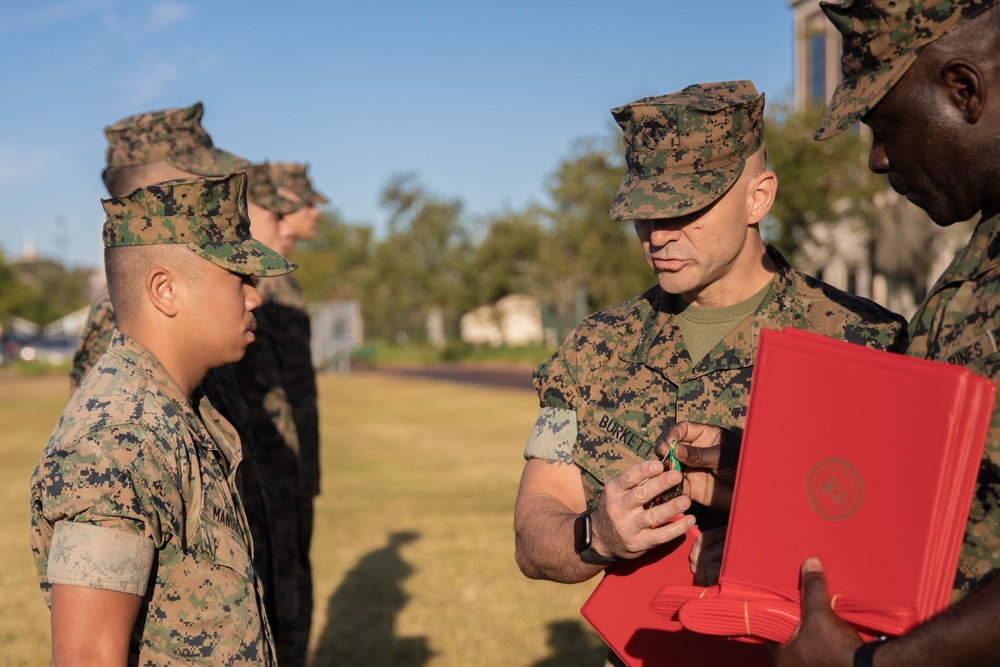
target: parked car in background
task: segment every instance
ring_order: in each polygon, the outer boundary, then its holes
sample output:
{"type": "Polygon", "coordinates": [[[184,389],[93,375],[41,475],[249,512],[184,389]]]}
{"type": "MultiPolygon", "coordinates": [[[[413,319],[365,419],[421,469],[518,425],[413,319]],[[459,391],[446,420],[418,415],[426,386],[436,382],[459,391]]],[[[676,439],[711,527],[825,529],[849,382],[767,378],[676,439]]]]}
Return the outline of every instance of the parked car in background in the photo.
{"type": "Polygon", "coordinates": [[[16,332],[11,332],[0,335],[0,363],[9,363],[15,360],[26,362],[41,363],[56,365],[68,362],[72,359],[77,343],[76,337],[64,335],[55,336],[35,335],[27,335],[16,332]]]}

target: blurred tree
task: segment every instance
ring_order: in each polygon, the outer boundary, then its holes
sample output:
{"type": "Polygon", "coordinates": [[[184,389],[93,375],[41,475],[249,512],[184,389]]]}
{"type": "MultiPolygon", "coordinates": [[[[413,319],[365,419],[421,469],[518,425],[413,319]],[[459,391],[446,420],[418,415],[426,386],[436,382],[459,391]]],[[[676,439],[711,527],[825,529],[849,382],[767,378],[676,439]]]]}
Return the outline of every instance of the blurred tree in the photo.
{"type": "Polygon", "coordinates": [[[779,181],[778,195],[772,209],[770,225],[765,227],[769,241],[791,260],[799,246],[813,238],[813,223],[857,216],[872,230],[871,208],[874,195],[884,189],[885,178],[871,172],[868,167],[868,141],[855,131],[846,132],[832,140],[814,141],[812,136],[822,120],[824,108],[815,107],[803,112],[795,112],[786,104],[769,105],[765,122],[768,166],[777,173],[779,181]]]}
{"type": "Polygon", "coordinates": [[[373,333],[383,340],[424,341],[428,339],[428,316],[437,311],[443,314],[445,335],[457,333],[460,315],[474,303],[473,286],[468,284],[472,251],[467,231],[462,224],[462,203],[458,200],[443,200],[427,193],[412,173],[395,176],[382,192],[381,202],[390,212],[387,237],[376,245],[372,259],[374,272],[365,303],[365,319],[370,319],[373,333]]]}
{"type": "Polygon", "coordinates": [[[560,336],[565,335],[584,315],[636,296],[655,283],[631,224],[609,220],[610,208],[624,173],[623,154],[616,134],[603,140],[585,140],[577,143],[569,157],[562,162],[550,179],[549,193],[554,205],[548,213],[548,241],[541,249],[537,284],[543,286],[543,301],[552,305],[558,318],[560,336]],[[580,312],[585,291],[584,312],[580,312]]]}
{"type": "MultiPolygon", "coordinates": [[[[299,277],[310,300],[357,299],[362,302],[367,335],[376,340],[427,340],[427,314],[436,310],[443,313],[446,333],[457,333],[459,316],[471,309],[517,292],[534,296],[554,315],[560,338],[586,314],[636,296],[655,283],[630,223],[610,221],[608,213],[625,168],[617,127],[605,137],[577,142],[547,181],[551,204],[487,215],[480,222],[475,244],[464,224],[462,201],[432,196],[411,173],[396,176],[384,187],[380,201],[389,213],[388,231],[384,239],[376,240],[370,227],[345,223],[335,211],[324,214],[316,240],[299,246],[291,257],[303,267],[299,277]]],[[[791,261],[805,243],[822,244],[813,233],[825,225],[838,235],[837,220],[854,219],[866,230],[865,242],[876,268],[898,284],[920,283],[914,276],[927,273],[937,231],[915,220],[920,211],[885,191],[884,179],[867,169],[868,140],[859,132],[847,132],[831,141],[813,142],[812,134],[819,121],[819,109],[797,114],[780,104],[771,107],[767,120],[769,166],[779,174],[779,195],[763,232],[791,261]]]]}
{"type": "Polygon", "coordinates": [[[375,246],[372,230],[369,226],[355,225],[344,222],[336,211],[326,211],[321,215],[317,235],[314,240],[298,245],[290,257],[300,268],[295,274],[310,301],[339,300],[364,300],[367,288],[372,282],[373,271],[372,262],[375,246]]]}
{"type": "Polygon", "coordinates": [[[18,316],[43,326],[87,305],[87,287],[89,270],[78,268],[68,270],[60,263],[54,260],[41,258],[27,261],[8,262],[0,254],[0,320],[9,316],[18,316]]]}
{"type": "Polygon", "coordinates": [[[15,311],[19,306],[23,288],[17,275],[5,258],[2,252],[0,252],[0,321],[13,314],[17,314],[15,311]]]}
{"type": "Polygon", "coordinates": [[[543,226],[544,211],[535,205],[522,212],[509,212],[488,217],[481,221],[487,231],[475,248],[472,265],[474,269],[470,278],[473,285],[475,306],[495,303],[500,298],[513,294],[526,294],[538,297],[543,290],[538,283],[542,249],[547,240],[547,233],[543,226]]]}

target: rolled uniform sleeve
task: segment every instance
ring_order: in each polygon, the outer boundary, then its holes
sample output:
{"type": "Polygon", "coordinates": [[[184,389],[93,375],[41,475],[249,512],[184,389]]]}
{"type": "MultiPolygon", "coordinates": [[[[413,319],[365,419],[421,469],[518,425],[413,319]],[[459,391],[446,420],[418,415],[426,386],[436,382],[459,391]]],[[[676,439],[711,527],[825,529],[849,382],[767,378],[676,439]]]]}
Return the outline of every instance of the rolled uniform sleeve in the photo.
{"type": "Polygon", "coordinates": [[[141,596],[146,592],[156,552],[180,528],[164,521],[160,509],[176,505],[174,487],[153,447],[143,447],[157,437],[142,427],[120,425],[94,431],[65,448],[49,449],[40,462],[32,484],[34,498],[32,544],[43,589],[47,593],[53,583],[112,590],[141,596]],[[144,479],[158,479],[159,497],[154,501],[144,479]]]}
{"type": "Polygon", "coordinates": [[[95,525],[64,520],[56,523],[54,527],[46,574],[49,583],[105,589],[140,596],[145,595],[155,556],[154,543],[147,537],[95,525]]]}
{"type": "Polygon", "coordinates": [[[577,437],[576,411],[567,409],[548,407],[541,407],[537,419],[524,451],[525,460],[534,458],[572,463],[572,450],[577,437]]]}

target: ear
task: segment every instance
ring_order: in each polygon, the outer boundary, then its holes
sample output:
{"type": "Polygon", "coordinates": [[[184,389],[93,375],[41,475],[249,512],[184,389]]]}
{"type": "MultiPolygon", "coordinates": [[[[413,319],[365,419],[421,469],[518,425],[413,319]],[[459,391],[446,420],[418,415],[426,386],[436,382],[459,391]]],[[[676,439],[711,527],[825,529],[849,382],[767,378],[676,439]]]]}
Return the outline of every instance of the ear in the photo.
{"type": "Polygon", "coordinates": [[[765,170],[753,179],[748,190],[748,224],[752,225],[758,223],[766,217],[774,202],[777,193],[778,181],[776,174],[770,170],[765,170]]]}
{"type": "Polygon", "coordinates": [[[982,71],[976,64],[964,59],[957,58],[948,61],[941,68],[941,80],[950,101],[968,123],[975,124],[980,118],[984,110],[987,99],[987,80],[982,71]]]}
{"type": "Polygon", "coordinates": [[[179,309],[176,286],[176,274],[168,268],[162,267],[155,267],[148,272],[145,283],[146,297],[155,309],[167,317],[175,317],[179,309]]]}

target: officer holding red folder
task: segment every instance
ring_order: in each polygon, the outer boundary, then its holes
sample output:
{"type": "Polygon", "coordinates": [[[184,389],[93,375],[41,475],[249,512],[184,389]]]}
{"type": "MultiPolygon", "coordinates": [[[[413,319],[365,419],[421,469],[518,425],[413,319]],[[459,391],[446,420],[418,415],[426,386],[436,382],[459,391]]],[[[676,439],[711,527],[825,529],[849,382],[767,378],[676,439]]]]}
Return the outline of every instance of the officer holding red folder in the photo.
{"type": "MultiPolygon", "coordinates": [[[[823,4],[824,12],[844,35],[843,80],[835,92],[816,137],[823,140],[862,121],[874,132],[868,166],[875,172],[887,174],[890,185],[944,226],[982,214],[970,241],[938,280],[910,324],[911,341],[907,351],[912,356],[958,364],[997,382],[1000,378],[1000,149],[1000,12],[994,0],[858,0],[842,5],[823,4]]],[[[777,666],[905,666],[1000,665],[1000,529],[1000,409],[995,407],[973,498],[954,585],[952,607],[901,637],[867,644],[831,610],[822,565],[817,559],[808,559],[802,566],[802,620],[795,636],[773,653],[777,666]]],[[[901,499],[900,512],[906,512],[905,499],[901,499]]]]}
{"type": "MultiPolygon", "coordinates": [[[[516,559],[526,576],[568,583],[586,581],[621,559],[633,559],[685,532],[696,521],[702,530],[725,527],[726,513],[710,506],[729,507],[713,472],[686,467],[684,481],[678,470],[666,470],[655,450],[678,421],[701,421],[739,429],[745,420],[747,390],[754,365],[757,333],[763,328],[795,327],[879,349],[901,350],[907,342],[903,319],[869,301],[841,291],[792,269],[780,254],[763,242],[757,225],[769,212],[777,189],[777,176],[766,167],[763,125],[764,98],[748,80],[694,85],[669,95],[645,98],[611,111],[623,132],[628,169],[611,208],[612,220],[631,221],[657,284],[639,297],[586,318],[534,375],[542,407],[525,451],[526,462],[515,509],[516,559]],[[662,524],[682,511],[688,515],[672,524],[662,524]],[[667,491],[665,503],[649,504],[667,491]]],[[[683,463],[696,464],[690,454],[681,454],[683,463]]]]}

